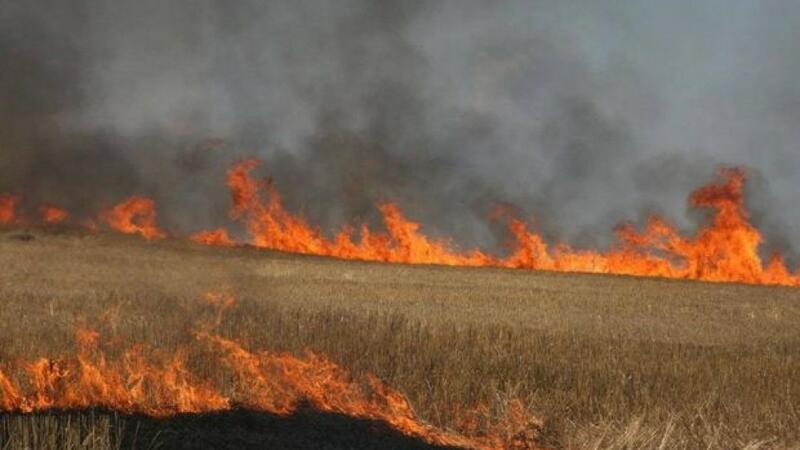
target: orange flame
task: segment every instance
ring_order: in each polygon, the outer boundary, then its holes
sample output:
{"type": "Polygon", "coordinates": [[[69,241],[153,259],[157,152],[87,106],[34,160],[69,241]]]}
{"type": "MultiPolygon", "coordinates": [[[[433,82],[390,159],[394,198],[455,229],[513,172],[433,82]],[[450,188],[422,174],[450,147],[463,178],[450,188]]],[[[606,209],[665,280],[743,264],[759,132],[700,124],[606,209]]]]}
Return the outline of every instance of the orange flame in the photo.
{"type": "Polygon", "coordinates": [[[7,194],[3,194],[5,195],[0,195],[0,224],[11,224],[17,221],[16,210],[19,200],[18,196],[7,194]]]}
{"type": "MultiPolygon", "coordinates": [[[[742,169],[728,168],[719,171],[720,182],[701,187],[689,196],[690,207],[711,209],[712,219],[693,236],[684,236],[667,220],[658,216],[651,217],[643,229],[638,230],[630,224],[624,224],[616,229],[617,243],[607,252],[575,249],[564,243],[550,244],[523,221],[510,215],[502,208],[492,215],[494,219],[505,217],[512,240],[510,255],[504,256],[492,255],[479,250],[460,251],[447,240],[428,237],[421,230],[420,224],[406,217],[398,205],[387,203],[378,205],[385,231],[375,231],[364,225],[356,227],[345,226],[330,238],[302,217],[287,211],[280,195],[271,182],[254,178],[252,173],[261,163],[251,158],[233,166],[228,172],[227,182],[232,198],[231,218],[243,222],[254,246],[282,251],[352,259],[398,263],[470,266],[489,266],[538,270],[634,275],[722,282],[800,286],[800,273],[788,270],[782,254],[776,253],[763,262],[758,250],[764,238],[750,222],[744,201],[743,189],[747,177],[742,169]]],[[[135,196],[100,214],[100,218],[115,230],[155,240],[167,235],[156,226],[155,204],[151,199],[135,196]]],[[[192,241],[208,245],[233,246],[236,242],[224,228],[189,235],[192,241]]],[[[18,196],[3,194],[0,198],[0,224],[20,223],[17,213],[18,196]]],[[[40,210],[44,223],[55,223],[66,220],[68,212],[44,205],[40,210]]]]}
{"type": "Polygon", "coordinates": [[[711,209],[713,213],[711,223],[700,229],[694,237],[684,237],[666,220],[657,216],[651,217],[644,230],[638,232],[630,225],[621,226],[616,232],[621,243],[607,253],[574,250],[565,245],[549,249],[541,237],[528,231],[521,222],[512,219],[511,228],[517,240],[517,246],[513,255],[504,262],[509,266],[544,270],[575,271],[664,277],[723,282],[738,282],[756,284],[778,284],[792,286],[800,286],[800,274],[790,274],[780,255],[775,255],[765,266],[757,250],[763,239],[760,232],[751,224],[744,203],[743,189],[746,178],[742,169],[722,169],[719,174],[723,182],[702,187],[692,193],[689,200],[691,206],[711,209]]]}
{"type": "Polygon", "coordinates": [[[529,230],[524,221],[511,217],[508,221],[509,230],[514,239],[511,255],[500,258],[477,250],[457,251],[447,241],[431,239],[420,232],[420,225],[404,216],[399,207],[391,203],[379,205],[386,232],[374,232],[364,225],[360,227],[357,240],[352,228],[344,227],[331,240],[299,216],[291,214],[284,207],[280,195],[270,183],[254,179],[250,173],[260,164],[255,160],[247,160],[233,167],[227,175],[233,203],[230,217],[244,221],[254,245],[275,250],[356,259],[390,262],[474,266],[492,266],[538,270],[636,275],[724,282],[800,286],[800,274],[790,273],[780,255],[774,255],[765,266],[757,251],[763,236],[750,222],[744,203],[743,189],[746,178],[742,169],[722,169],[719,174],[723,182],[704,186],[692,193],[689,200],[692,207],[712,209],[713,215],[711,223],[700,229],[694,237],[683,237],[674,226],[661,217],[653,216],[641,232],[626,224],[617,229],[618,243],[608,252],[576,250],[565,244],[550,245],[538,234],[529,230]]]}
{"type": "Polygon", "coordinates": [[[449,243],[428,238],[419,231],[420,225],[406,218],[396,205],[384,204],[380,206],[387,233],[375,233],[365,226],[360,227],[358,240],[354,239],[354,231],[347,227],[338,232],[332,240],[325,237],[319,230],[308,225],[303,218],[290,213],[284,208],[280,195],[269,182],[259,182],[249,175],[258,165],[257,160],[248,160],[233,167],[228,173],[228,185],[231,190],[233,203],[231,218],[244,220],[255,246],[283,251],[355,259],[402,263],[417,263],[478,266],[494,264],[493,258],[479,251],[459,253],[451,249],[449,243]],[[262,190],[266,198],[262,199],[262,190]]]}
{"type": "Polygon", "coordinates": [[[129,234],[139,234],[149,240],[165,238],[166,234],[159,229],[156,224],[155,202],[151,199],[137,196],[133,196],[112,208],[101,213],[101,219],[107,223],[112,229],[129,234]]]}
{"type": "MultiPolygon", "coordinates": [[[[357,418],[383,421],[404,434],[419,438],[433,444],[492,449],[508,448],[510,442],[520,448],[533,448],[533,440],[519,441],[525,430],[540,425],[537,420],[526,416],[524,420],[517,420],[518,410],[508,411],[519,427],[508,431],[505,423],[496,434],[478,433],[472,438],[434,428],[420,420],[403,394],[388,387],[372,375],[357,380],[346,370],[320,355],[308,351],[302,358],[283,353],[249,351],[236,341],[213,334],[207,326],[205,331],[195,332],[195,345],[183,347],[171,354],[141,345],[133,346],[110,358],[101,344],[99,332],[83,329],[76,333],[77,353],[74,357],[44,358],[15,364],[19,376],[13,377],[0,369],[0,411],[34,412],[52,409],[80,409],[100,407],[131,414],[144,414],[156,417],[169,417],[181,413],[202,413],[241,408],[281,415],[291,415],[303,403],[321,412],[342,414],[357,418]],[[194,351],[200,351],[207,358],[216,358],[212,362],[226,371],[232,384],[225,386],[222,377],[202,376],[191,370],[187,363],[194,351]]],[[[205,299],[221,313],[235,303],[230,295],[210,294],[205,299]]]]}
{"type": "Polygon", "coordinates": [[[235,240],[231,239],[226,229],[221,228],[219,229],[199,232],[190,236],[189,239],[194,242],[207,245],[222,246],[232,246],[236,245],[235,240]]]}
{"type": "Polygon", "coordinates": [[[50,224],[56,224],[60,223],[64,221],[69,217],[69,213],[67,211],[57,207],[48,205],[44,205],[39,208],[40,216],[45,223],[50,224]]]}

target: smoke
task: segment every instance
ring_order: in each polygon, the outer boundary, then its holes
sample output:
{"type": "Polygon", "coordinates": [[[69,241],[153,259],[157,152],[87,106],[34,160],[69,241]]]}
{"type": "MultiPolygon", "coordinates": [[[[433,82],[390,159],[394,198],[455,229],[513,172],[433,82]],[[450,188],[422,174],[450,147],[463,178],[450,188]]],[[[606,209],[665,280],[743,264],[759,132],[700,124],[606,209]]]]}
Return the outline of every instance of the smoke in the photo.
{"type": "Polygon", "coordinates": [[[0,0],[0,52],[5,67],[0,73],[0,192],[23,192],[29,202],[50,201],[78,211],[93,211],[135,193],[156,197],[161,222],[180,233],[225,223],[228,198],[223,185],[227,165],[250,154],[265,160],[264,174],[272,175],[290,207],[327,229],[346,223],[377,220],[374,204],[394,200],[430,234],[453,236],[461,246],[497,247],[503,241],[502,227],[487,220],[495,205],[509,205],[550,238],[584,246],[607,246],[611,228],[623,220],[641,221],[652,211],[668,215],[689,231],[701,217],[686,210],[687,193],[710,178],[719,164],[744,165],[751,170],[750,204],[755,220],[773,244],[786,250],[800,245],[800,211],[791,207],[799,190],[800,56],[793,47],[800,41],[800,5],[789,0],[754,2],[720,0],[636,1],[288,1],[284,2],[200,0],[196,1],[20,2],[0,0]]]}

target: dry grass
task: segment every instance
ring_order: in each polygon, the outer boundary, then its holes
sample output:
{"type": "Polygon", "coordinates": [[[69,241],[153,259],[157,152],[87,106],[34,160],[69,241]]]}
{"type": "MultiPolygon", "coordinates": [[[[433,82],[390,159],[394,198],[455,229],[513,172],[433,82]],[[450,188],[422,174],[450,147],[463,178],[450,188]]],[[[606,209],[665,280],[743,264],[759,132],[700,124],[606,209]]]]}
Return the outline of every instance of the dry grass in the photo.
{"type": "Polygon", "coordinates": [[[114,415],[86,413],[67,416],[50,414],[29,416],[15,415],[0,418],[0,449],[48,449],[71,450],[115,450],[120,448],[121,425],[114,415]]]}
{"type": "MultiPolygon", "coordinates": [[[[358,374],[371,372],[408,395],[420,415],[436,425],[453,426],[459,408],[483,403],[499,411],[509,398],[519,398],[546,421],[544,443],[552,447],[612,449],[637,448],[800,448],[800,290],[597,276],[515,272],[493,269],[393,266],[284,255],[250,249],[207,248],[178,241],[152,242],[106,234],[91,236],[75,230],[0,230],[0,360],[70,352],[73,329],[79,322],[102,323],[102,332],[130,342],[143,342],[167,348],[186,342],[199,313],[198,299],[203,292],[225,290],[237,294],[239,306],[224,317],[220,332],[246,341],[251,347],[296,352],[308,348],[325,354],[358,374]]],[[[55,428],[47,423],[10,417],[0,423],[0,448],[24,448],[34,430],[55,428]]],[[[69,443],[86,439],[83,424],[57,427],[69,443]]],[[[106,421],[107,439],[113,444],[114,424],[106,421]]]]}

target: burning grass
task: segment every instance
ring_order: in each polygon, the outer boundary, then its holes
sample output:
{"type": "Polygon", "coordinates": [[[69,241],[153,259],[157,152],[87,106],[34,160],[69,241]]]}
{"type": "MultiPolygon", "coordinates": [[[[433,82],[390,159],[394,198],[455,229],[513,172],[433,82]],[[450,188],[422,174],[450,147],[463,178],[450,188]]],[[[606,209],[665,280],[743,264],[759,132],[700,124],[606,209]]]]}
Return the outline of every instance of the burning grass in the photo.
{"type": "MultiPolygon", "coordinates": [[[[765,260],[760,253],[763,237],[760,231],[751,223],[744,196],[746,172],[739,168],[721,168],[716,180],[695,190],[689,197],[689,206],[710,211],[710,220],[692,235],[684,235],[666,218],[653,215],[641,231],[628,222],[616,228],[616,243],[606,252],[576,249],[565,243],[548,243],[539,233],[530,230],[526,222],[501,211],[492,215],[493,219],[506,221],[509,235],[509,252],[504,255],[491,254],[478,249],[462,250],[455,248],[449,240],[431,238],[424,233],[420,224],[411,219],[394,203],[377,204],[385,230],[375,230],[366,225],[345,227],[330,235],[308,223],[305,218],[286,209],[280,193],[270,180],[261,180],[253,175],[260,162],[250,158],[229,168],[227,180],[232,202],[230,218],[239,223],[250,236],[245,243],[264,249],[358,260],[396,263],[496,267],[567,272],[598,273],[768,285],[800,286],[800,272],[793,272],[786,266],[782,253],[776,252],[765,260]]],[[[164,239],[168,233],[158,227],[155,201],[149,198],[134,196],[100,212],[98,218],[105,227],[129,234],[141,235],[149,240],[164,239]]],[[[19,195],[2,194],[0,198],[0,224],[26,224],[34,220],[18,212],[21,200],[19,195]]],[[[187,239],[207,245],[232,246],[239,244],[225,228],[195,232],[187,239]]],[[[70,217],[69,212],[50,205],[39,206],[39,224],[61,224],[70,217]]],[[[96,217],[86,217],[81,223],[88,229],[97,230],[96,217]]]]}
{"type": "MultiPolygon", "coordinates": [[[[797,290],[611,277],[528,273],[488,269],[394,266],[299,257],[240,248],[212,248],[168,239],[152,242],[101,233],[93,236],[63,227],[60,233],[16,230],[0,233],[0,291],[0,360],[5,368],[13,361],[36,361],[40,356],[79,355],[83,344],[74,339],[75,329],[92,326],[107,361],[120,360],[134,343],[155,361],[182,348],[194,348],[182,362],[193,375],[211,382],[226,399],[245,392],[215,346],[197,346],[198,329],[213,329],[216,336],[233,339],[250,354],[284,355],[302,362],[307,348],[346,369],[354,381],[372,374],[408,399],[415,415],[430,426],[475,435],[505,432],[496,426],[521,411],[544,419],[539,443],[559,448],[790,448],[800,444],[799,389],[795,374],[800,373],[800,294],[797,290]],[[217,290],[237,293],[238,305],[218,314],[226,303],[221,296],[210,306],[201,293],[217,290]],[[12,238],[22,233],[34,237],[28,241],[12,238]]],[[[114,448],[132,435],[170,447],[182,430],[207,430],[209,441],[234,447],[241,423],[292,424],[293,430],[333,423],[329,431],[357,424],[326,416],[313,407],[311,420],[302,407],[290,416],[232,410],[217,417],[234,428],[211,430],[201,416],[177,416],[165,423],[128,411],[121,416],[95,410],[76,415],[5,415],[0,423],[0,448],[22,448],[35,434],[41,442],[89,439],[98,448],[114,448]]],[[[84,346],[96,366],[98,353],[84,346]]]]}
{"type": "Polygon", "coordinates": [[[0,371],[0,411],[27,413],[80,410],[101,408],[130,415],[142,415],[149,418],[172,418],[183,415],[212,415],[240,410],[278,417],[296,416],[301,408],[319,415],[339,415],[354,422],[374,421],[393,433],[426,445],[480,449],[533,449],[539,424],[522,409],[518,401],[509,402],[502,418],[492,418],[483,408],[465,412],[457,432],[441,430],[420,421],[404,394],[390,388],[369,373],[359,380],[325,357],[306,350],[302,356],[266,351],[252,352],[235,340],[218,335],[215,330],[222,322],[223,312],[235,303],[232,297],[220,294],[208,294],[205,299],[217,310],[214,319],[202,322],[192,333],[192,342],[166,349],[134,344],[118,351],[119,356],[112,356],[113,342],[130,341],[115,335],[104,337],[95,330],[78,329],[75,353],[6,364],[17,373],[0,371]],[[191,367],[191,359],[198,361],[191,367]]]}

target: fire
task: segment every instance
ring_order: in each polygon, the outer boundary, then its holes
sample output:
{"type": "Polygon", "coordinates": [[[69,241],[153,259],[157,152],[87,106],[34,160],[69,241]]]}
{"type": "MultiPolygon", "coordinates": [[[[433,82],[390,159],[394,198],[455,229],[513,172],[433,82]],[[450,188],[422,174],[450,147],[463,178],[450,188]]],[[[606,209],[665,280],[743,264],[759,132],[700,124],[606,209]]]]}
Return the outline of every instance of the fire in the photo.
{"type": "Polygon", "coordinates": [[[664,277],[722,282],[738,282],[756,284],[800,285],[800,274],[790,274],[780,255],[775,255],[765,266],[757,250],[763,239],[759,231],[751,224],[745,207],[743,190],[746,178],[743,170],[730,168],[719,171],[720,183],[703,186],[690,195],[689,202],[692,207],[712,209],[712,221],[691,237],[682,236],[666,219],[656,216],[650,218],[644,230],[640,232],[629,225],[623,225],[616,231],[620,243],[606,254],[587,251],[576,251],[565,245],[549,248],[540,236],[530,232],[518,221],[512,221],[511,226],[518,243],[514,254],[506,262],[509,266],[544,270],[575,271],[664,277]]]}
{"type": "Polygon", "coordinates": [[[64,222],[69,216],[69,214],[67,211],[54,206],[46,205],[42,205],[39,209],[40,216],[45,224],[56,224],[64,222]]]}
{"type": "MultiPolygon", "coordinates": [[[[509,428],[507,423],[496,425],[497,433],[474,433],[474,438],[432,427],[418,418],[406,397],[371,375],[356,379],[348,371],[321,355],[308,351],[302,357],[267,351],[251,351],[237,341],[214,333],[219,321],[206,324],[194,333],[195,342],[170,353],[138,344],[119,351],[102,341],[100,333],[85,328],[76,332],[76,354],[50,358],[44,357],[0,367],[0,411],[29,413],[54,409],[69,410],[99,407],[130,414],[141,414],[164,418],[184,413],[208,413],[240,408],[280,415],[291,415],[303,404],[317,411],[384,422],[401,432],[433,444],[485,449],[518,448],[533,448],[533,436],[525,433],[539,425],[537,420],[526,416],[521,421],[517,409],[511,408],[509,413],[516,426],[509,428]],[[219,368],[224,376],[209,375],[208,370],[193,370],[188,360],[199,355],[212,360],[204,360],[205,367],[219,368]]],[[[219,314],[234,305],[233,296],[209,293],[205,299],[219,314]]]]}
{"type": "Polygon", "coordinates": [[[194,242],[207,245],[222,246],[232,246],[236,245],[235,240],[231,239],[226,229],[221,228],[215,230],[203,231],[196,233],[190,236],[189,239],[194,242]]]}
{"type": "Polygon", "coordinates": [[[354,229],[347,227],[338,232],[333,239],[326,238],[321,231],[311,226],[301,217],[292,214],[285,209],[280,195],[269,181],[264,182],[254,179],[249,173],[259,165],[256,160],[248,160],[233,167],[228,173],[228,185],[231,190],[233,205],[230,216],[234,219],[243,220],[251,236],[252,244],[259,247],[283,251],[345,258],[388,262],[479,266],[493,264],[495,259],[479,251],[460,253],[454,250],[448,242],[431,239],[420,232],[420,225],[406,218],[398,206],[392,204],[384,204],[379,206],[387,232],[374,232],[365,226],[361,226],[356,240],[354,229]]]}
{"type": "Polygon", "coordinates": [[[401,263],[473,266],[491,266],[537,270],[635,275],[723,282],[800,286],[800,274],[793,274],[786,268],[781,255],[774,255],[766,265],[757,251],[763,239],[759,231],[750,223],[744,200],[745,172],[739,169],[722,169],[719,174],[721,182],[702,187],[691,194],[689,200],[691,207],[711,209],[713,216],[711,222],[691,237],[682,236],[666,219],[656,216],[651,217],[644,230],[639,231],[627,223],[617,229],[618,243],[608,252],[577,250],[566,244],[549,245],[542,236],[530,230],[523,221],[512,217],[508,219],[508,229],[514,239],[510,255],[505,257],[490,255],[478,250],[458,251],[446,241],[431,239],[420,232],[420,225],[406,217],[398,206],[390,203],[379,205],[386,232],[376,232],[363,225],[356,234],[351,227],[345,227],[330,238],[284,208],[281,197],[271,182],[263,182],[252,177],[251,173],[259,164],[254,160],[246,160],[229,170],[228,180],[233,202],[231,218],[243,221],[255,246],[282,251],[313,254],[343,258],[401,263]]]}
{"type": "Polygon", "coordinates": [[[16,213],[16,209],[19,201],[19,197],[14,195],[6,194],[4,195],[0,195],[0,224],[9,224],[13,223],[17,221],[16,213]]]}
{"type": "Polygon", "coordinates": [[[134,196],[121,203],[101,213],[101,219],[113,229],[128,234],[139,234],[149,240],[164,238],[167,235],[156,226],[155,202],[151,199],[137,196],[134,196]]]}
{"type": "MultiPolygon", "coordinates": [[[[304,217],[287,211],[280,194],[271,181],[256,178],[251,174],[261,163],[252,158],[235,165],[228,171],[227,182],[232,198],[231,219],[242,223],[250,236],[249,243],[260,248],[341,258],[395,263],[485,266],[537,270],[615,274],[724,282],[794,286],[800,286],[800,273],[788,270],[782,254],[774,254],[765,262],[758,252],[763,240],[761,232],[751,224],[743,193],[747,175],[742,169],[726,168],[719,171],[718,181],[697,189],[689,197],[690,207],[711,210],[711,220],[693,235],[685,236],[667,219],[653,215],[641,231],[629,223],[616,228],[616,243],[606,252],[576,249],[564,243],[549,243],[523,221],[503,211],[493,215],[494,220],[505,220],[511,237],[510,252],[506,255],[494,255],[477,249],[465,251],[457,249],[446,239],[431,238],[422,232],[420,224],[408,218],[396,204],[388,203],[377,205],[383,220],[383,230],[376,231],[365,225],[345,227],[330,235],[309,224],[304,217]]],[[[134,196],[100,214],[101,221],[117,231],[141,235],[148,239],[158,239],[167,236],[156,224],[155,202],[149,198],[134,196]]],[[[189,240],[206,245],[233,246],[237,244],[225,227],[191,234],[189,240]]],[[[0,195],[0,224],[21,223],[16,211],[21,198],[14,195],[0,195]]],[[[58,223],[67,219],[69,212],[50,206],[41,206],[40,214],[44,223],[58,223]]],[[[97,224],[89,218],[87,223],[95,230],[97,224]]]]}

